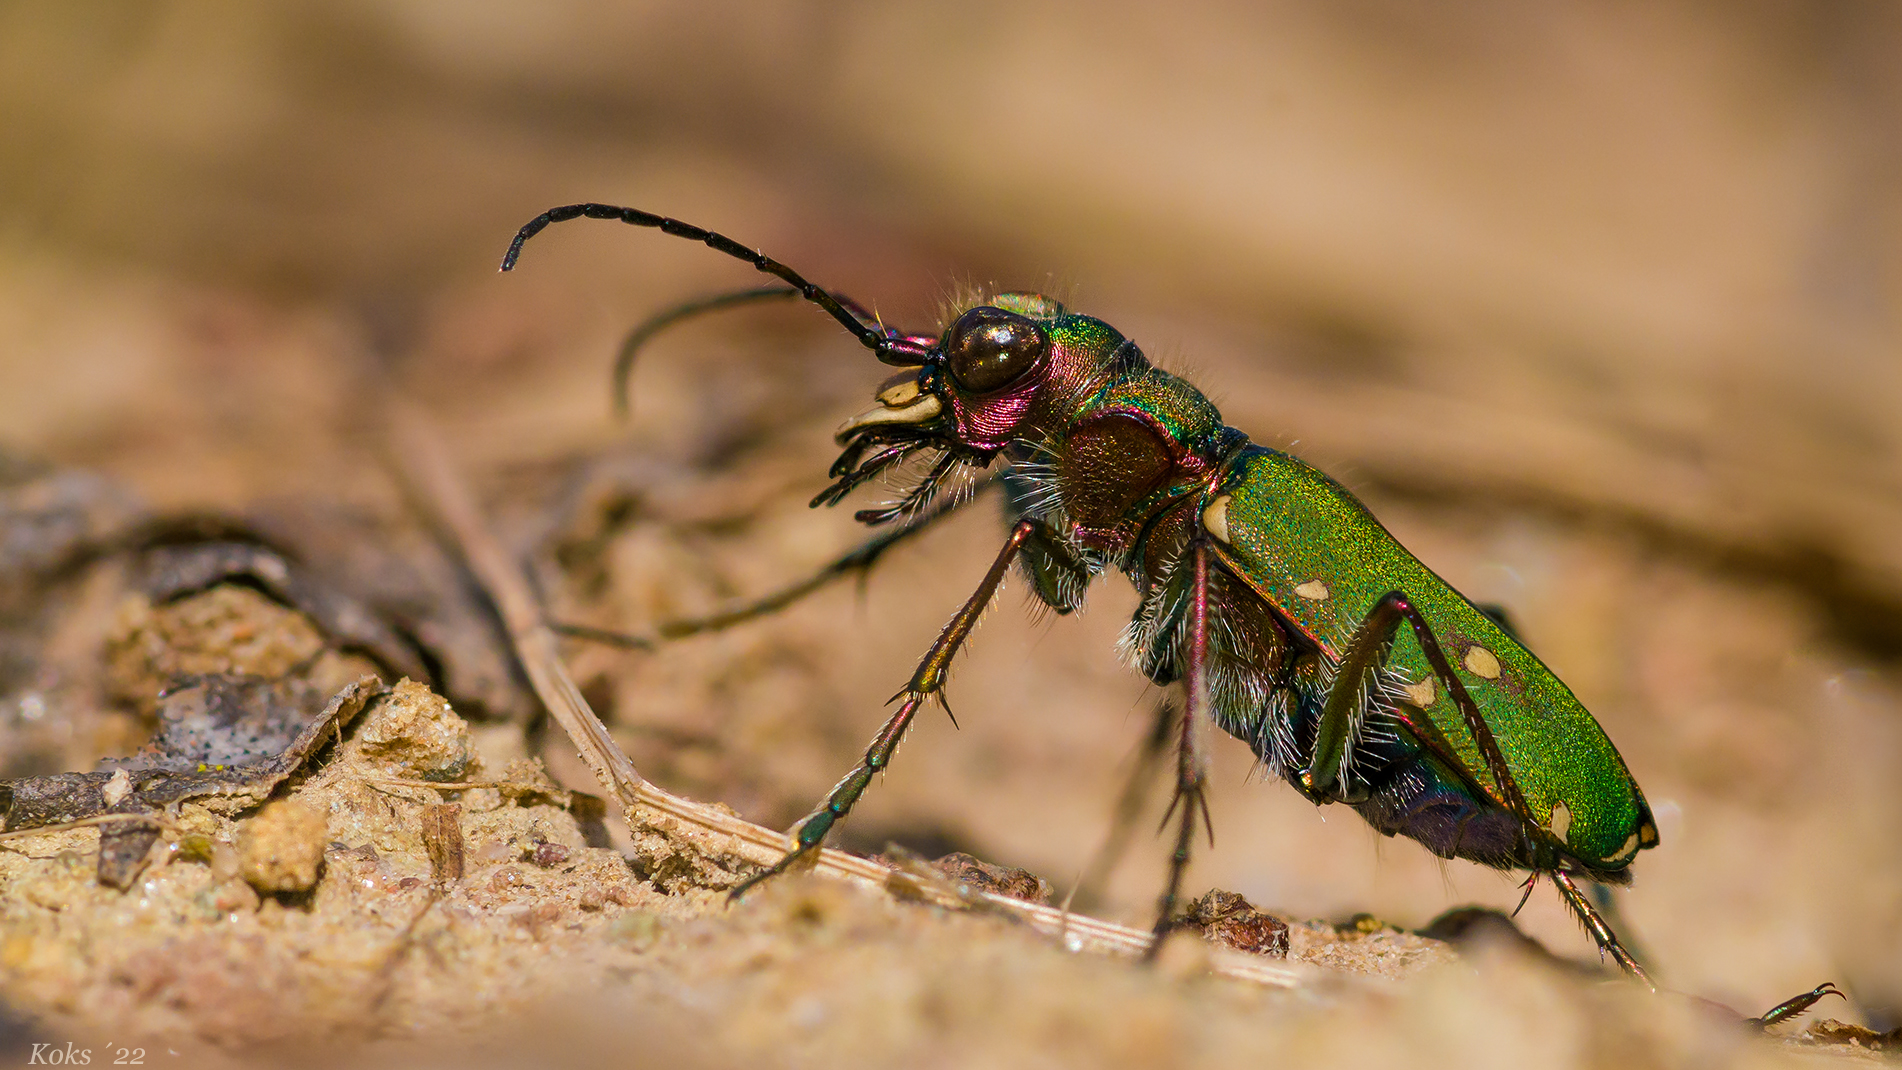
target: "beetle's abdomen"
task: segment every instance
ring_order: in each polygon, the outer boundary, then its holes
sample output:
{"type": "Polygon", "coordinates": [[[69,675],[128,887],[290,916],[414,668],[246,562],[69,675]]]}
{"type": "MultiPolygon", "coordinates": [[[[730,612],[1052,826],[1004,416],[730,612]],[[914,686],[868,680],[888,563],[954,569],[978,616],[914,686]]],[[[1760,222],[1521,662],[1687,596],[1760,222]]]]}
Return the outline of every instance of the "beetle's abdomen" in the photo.
{"type": "Polygon", "coordinates": [[[1527,847],[1519,818],[1488,800],[1476,797],[1429,755],[1418,753],[1389,760],[1371,780],[1374,790],[1353,808],[1372,826],[1386,835],[1402,835],[1417,841],[1440,857],[1465,859],[1497,867],[1540,868],[1540,861],[1526,856],[1527,847]]]}

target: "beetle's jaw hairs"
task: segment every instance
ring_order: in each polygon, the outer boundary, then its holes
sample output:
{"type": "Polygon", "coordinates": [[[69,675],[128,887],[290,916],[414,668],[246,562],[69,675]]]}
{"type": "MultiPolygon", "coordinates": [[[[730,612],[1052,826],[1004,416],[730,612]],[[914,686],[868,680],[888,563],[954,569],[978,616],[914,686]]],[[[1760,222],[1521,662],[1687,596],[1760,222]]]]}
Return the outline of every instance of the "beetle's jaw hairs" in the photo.
{"type": "Polygon", "coordinates": [[[938,394],[924,387],[922,367],[906,368],[880,385],[876,405],[844,422],[834,437],[843,450],[829,473],[835,482],[813,499],[812,506],[837,504],[848,492],[924,450],[942,451],[925,475],[896,502],[885,507],[860,511],[854,518],[874,526],[910,515],[926,505],[944,488],[953,472],[963,463],[986,464],[991,456],[961,448],[946,420],[944,402],[938,394]]]}

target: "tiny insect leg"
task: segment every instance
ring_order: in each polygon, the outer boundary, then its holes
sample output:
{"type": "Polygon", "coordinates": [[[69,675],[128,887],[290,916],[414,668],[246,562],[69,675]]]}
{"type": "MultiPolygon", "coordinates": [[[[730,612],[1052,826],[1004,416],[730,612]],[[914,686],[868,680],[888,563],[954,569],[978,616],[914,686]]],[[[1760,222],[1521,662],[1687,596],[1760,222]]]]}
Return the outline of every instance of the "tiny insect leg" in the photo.
{"type": "Polygon", "coordinates": [[[920,533],[925,529],[969,504],[999,481],[994,473],[983,476],[967,492],[940,497],[903,526],[881,533],[829,563],[810,576],[763,597],[736,605],[703,617],[667,619],[656,623],[648,633],[629,633],[572,623],[550,622],[551,629],[567,636],[627,649],[652,650],[661,644],[695,635],[718,631],[779,611],[839,578],[856,573],[863,578],[886,551],[920,533]]]}
{"type": "Polygon", "coordinates": [[[1848,996],[1831,982],[1827,982],[1812,990],[1794,997],[1779,1004],[1758,1018],[1747,1019],[1746,1023],[1761,1030],[1798,1016],[1828,995],[1835,995],[1848,1000],[1848,996]]]}
{"type": "Polygon", "coordinates": [[[1208,704],[1207,658],[1208,617],[1208,545],[1199,538],[1190,546],[1191,582],[1184,689],[1186,698],[1179,724],[1176,790],[1164,822],[1180,807],[1179,824],[1166,887],[1161,899],[1153,939],[1146,956],[1153,957],[1173,925],[1183,879],[1189,863],[1198,819],[1213,834],[1205,796],[1206,772],[1199,746],[1199,733],[1203,720],[1212,717],[1208,704]]]}
{"type": "Polygon", "coordinates": [[[872,740],[861,762],[836,785],[823,805],[801,821],[794,833],[795,847],[771,868],[734,887],[730,897],[737,898],[755,885],[785,871],[818,848],[832,828],[845,817],[878,772],[886,767],[917,711],[928,697],[941,694],[950,662],[964,643],[1004,578],[1013,559],[1034,530],[1032,521],[1019,521],[976,590],[953,617],[918,666],[906,687],[893,698],[904,698],[900,706],[872,740]]]}
{"type": "Polygon", "coordinates": [[[1655,992],[1656,985],[1635,958],[1624,947],[1610,926],[1578,887],[1571,875],[1556,869],[1550,874],[1567,904],[1592,936],[1597,944],[1625,970],[1655,992]]]}

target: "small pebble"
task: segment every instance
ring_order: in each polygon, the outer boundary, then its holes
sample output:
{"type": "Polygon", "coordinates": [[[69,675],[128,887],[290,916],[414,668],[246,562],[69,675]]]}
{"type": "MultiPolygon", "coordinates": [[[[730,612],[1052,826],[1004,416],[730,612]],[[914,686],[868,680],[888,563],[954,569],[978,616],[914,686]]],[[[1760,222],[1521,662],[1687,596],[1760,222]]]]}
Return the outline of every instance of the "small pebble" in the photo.
{"type": "Polygon", "coordinates": [[[490,890],[499,893],[507,893],[517,890],[530,888],[525,876],[520,870],[512,866],[504,866],[495,871],[488,882],[490,890]]]}
{"type": "Polygon", "coordinates": [[[241,828],[239,838],[239,872],[246,882],[262,893],[303,892],[316,885],[328,837],[325,815],[297,802],[284,800],[269,804],[241,828]]]}
{"type": "Polygon", "coordinates": [[[249,884],[239,881],[229,881],[219,886],[212,897],[211,904],[214,910],[225,914],[256,911],[260,904],[260,897],[249,884]]]}
{"type": "Polygon", "coordinates": [[[543,842],[536,845],[530,854],[529,860],[538,867],[546,869],[566,862],[570,856],[570,850],[562,845],[550,842],[543,842]]]}
{"type": "Polygon", "coordinates": [[[544,937],[547,931],[560,921],[562,909],[560,904],[553,902],[545,902],[534,907],[518,920],[518,924],[525,926],[537,939],[544,937]]]}
{"type": "Polygon", "coordinates": [[[507,861],[519,857],[519,851],[510,843],[503,840],[490,840],[475,851],[472,857],[474,862],[480,864],[507,861]]]}

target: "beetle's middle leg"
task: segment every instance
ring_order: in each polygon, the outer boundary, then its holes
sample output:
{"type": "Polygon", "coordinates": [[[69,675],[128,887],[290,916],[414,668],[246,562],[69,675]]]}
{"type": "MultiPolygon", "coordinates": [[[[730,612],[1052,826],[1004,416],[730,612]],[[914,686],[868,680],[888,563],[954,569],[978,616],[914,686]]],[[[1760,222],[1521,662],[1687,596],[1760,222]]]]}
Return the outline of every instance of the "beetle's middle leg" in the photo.
{"type": "Polygon", "coordinates": [[[1107,884],[1110,875],[1123,856],[1147,797],[1149,787],[1156,778],[1175,729],[1180,710],[1166,697],[1158,703],[1151,728],[1139,746],[1129,775],[1113,807],[1109,831],[1063,903],[1063,910],[1069,910],[1074,902],[1080,909],[1088,909],[1090,899],[1107,884]]]}
{"type": "Polygon", "coordinates": [[[887,766],[917,710],[933,695],[941,696],[949,665],[1004,579],[1015,556],[1036,529],[1033,521],[1019,521],[975,592],[956,613],[918,665],[907,686],[893,698],[903,697],[903,702],[870,743],[861,762],[836,785],[823,805],[800,822],[794,833],[794,847],[778,864],[735,887],[729,895],[735,899],[760,882],[783,872],[820,847],[829,831],[847,815],[875,775],[887,766]]]}
{"type": "Polygon", "coordinates": [[[1207,543],[1198,537],[1189,547],[1191,575],[1184,691],[1185,698],[1179,726],[1175,793],[1164,821],[1180,807],[1179,821],[1166,887],[1160,901],[1154,936],[1145,957],[1154,957],[1173,925],[1183,879],[1189,862],[1198,821],[1213,834],[1206,799],[1206,771],[1199,744],[1201,723],[1212,718],[1208,696],[1208,589],[1209,553],[1207,543]]]}

